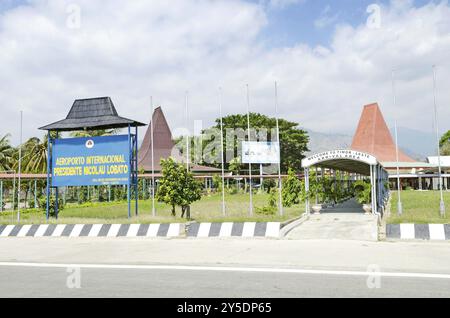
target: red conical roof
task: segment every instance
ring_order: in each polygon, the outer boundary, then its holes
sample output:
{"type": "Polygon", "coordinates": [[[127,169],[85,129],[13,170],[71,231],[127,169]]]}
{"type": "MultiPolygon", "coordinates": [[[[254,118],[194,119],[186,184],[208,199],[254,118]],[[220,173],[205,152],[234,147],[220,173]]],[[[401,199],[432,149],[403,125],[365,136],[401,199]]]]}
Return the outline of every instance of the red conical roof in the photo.
{"type": "MultiPolygon", "coordinates": [[[[165,159],[172,157],[179,162],[185,162],[184,158],[176,147],[172,137],[171,131],[161,107],[159,107],[154,110],[151,123],[149,125],[142,144],[139,150],[138,159],[138,165],[139,169],[143,169],[147,172],[152,172],[152,139],[151,132],[152,128],[151,124],[153,123],[153,137],[154,144],[153,148],[154,158],[154,171],[161,171],[161,167],[160,163],[161,159],[165,159]]],[[[192,164],[191,169],[197,172],[215,172],[220,171],[219,169],[192,164]]]]}
{"type": "Polygon", "coordinates": [[[160,171],[161,169],[160,163],[161,159],[166,159],[172,156],[172,151],[175,145],[172,139],[172,133],[162,110],[160,106],[154,110],[151,122],[146,133],[142,144],[139,151],[138,162],[138,166],[146,171],[152,171],[152,154],[151,149],[152,145],[151,130],[151,123],[153,124],[154,145],[153,149],[154,153],[154,167],[155,171],[160,171]]]}
{"type": "MultiPolygon", "coordinates": [[[[353,139],[351,149],[372,154],[381,162],[394,162],[397,160],[396,155],[396,148],[394,140],[387,126],[378,104],[375,103],[365,106],[356,132],[353,139]]],[[[402,162],[416,162],[401,151],[399,151],[399,161],[402,162]]]]}

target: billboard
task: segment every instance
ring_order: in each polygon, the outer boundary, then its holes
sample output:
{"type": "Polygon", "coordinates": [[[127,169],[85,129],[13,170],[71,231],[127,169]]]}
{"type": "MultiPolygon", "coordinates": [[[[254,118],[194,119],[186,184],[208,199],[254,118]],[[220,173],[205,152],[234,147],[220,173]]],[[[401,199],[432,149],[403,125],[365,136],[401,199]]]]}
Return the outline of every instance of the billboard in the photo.
{"type": "Polygon", "coordinates": [[[57,139],[53,141],[52,172],[52,186],[56,187],[67,186],[84,186],[107,185],[124,185],[128,184],[130,176],[130,148],[128,139],[128,135],[84,138],[57,139]]]}
{"type": "Polygon", "coordinates": [[[242,142],[242,163],[263,164],[278,164],[280,161],[280,147],[278,142],[242,142]]]}

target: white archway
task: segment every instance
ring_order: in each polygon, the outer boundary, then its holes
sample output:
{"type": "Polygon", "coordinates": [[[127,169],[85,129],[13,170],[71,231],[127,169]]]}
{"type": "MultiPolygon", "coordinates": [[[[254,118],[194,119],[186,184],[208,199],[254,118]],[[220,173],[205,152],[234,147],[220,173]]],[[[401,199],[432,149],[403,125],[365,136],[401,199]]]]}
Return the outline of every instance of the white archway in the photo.
{"type": "MultiPolygon", "coordinates": [[[[340,149],[338,150],[333,150],[320,153],[310,156],[302,160],[302,166],[305,170],[305,190],[308,192],[310,188],[309,185],[309,174],[311,167],[316,166],[341,171],[358,174],[364,176],[370,177],[371,187],[371,196],[372,214],[379,214],[384,212],[384,208],[385,200],[388,194],[384,183],[388,178],[388,174],[387,172],[373,155],[359,151],[340,149]]],[[[310,203],[307,197],[306,204],[306,213],[310,214],[310,203]]]]}

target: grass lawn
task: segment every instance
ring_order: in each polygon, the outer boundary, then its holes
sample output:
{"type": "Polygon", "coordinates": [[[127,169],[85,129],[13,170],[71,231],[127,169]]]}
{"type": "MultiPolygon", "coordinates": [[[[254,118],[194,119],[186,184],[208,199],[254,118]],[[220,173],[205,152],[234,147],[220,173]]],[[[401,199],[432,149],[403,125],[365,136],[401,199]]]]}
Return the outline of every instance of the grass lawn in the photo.
{"type": "Polygon", "coordinates": [[[447,213],[445,218],[440,217],[439,208],[440,196],[439,191],[403,191],[401,195],[403,207],[403,215],[398,217],[397,213],[398,209],[397,210],[398,197],[397,192],[392,191],[391,215],[386,222],[392,224],[409,223],[424,224],[428,223],[435,224],[446,224],[450,223],[450,192],[444,192],[444,198],[447,213]]]}
{"type": "MultiPolygon", "coordinates": [[[[68,204],[64,210],[60,212],[58,221],[52,219],[49,223],[70,224],[108,224],[115,223],[120,224],[139,223],[143,224],[154,223],[171,223],[175,222],[184,223],[186,219],[180,219],[181,209],[177,207],[177,217],[171,216],[171,207],[160,203],[156,203],[157,216],[153,218],[151,214],[152,208],[151,200],[139,201],[139,217],[134,216],[134,201],[132,205],[133,218],[127,219],[127,202],[105,203],[96,203],[84,206],[80,206],[76,204],[68,204]]],[[[258,222],[284,221],[301,216],[304,212],[304,206],[300,205],[285,209],[284,217],[280,217],[277,212],[273,215],[266,215],[258,214],[255,208],[253,217],[248,216],[249,206],[249,195],[242,194],[230,195],[226,195],[227,217],[222,216],[221,194],[214,194],[209,196],[204,196],[201,201],[194,203],[191,208],[191,216],[193,220],[200,222],[245,222],[249,221],[258,222]]],[[[46,223],[45,214],[42,210],[21,210],[21,224],[37,224],[46,223]]],[[[0,214],[0,224],[16,224],[17,213],[4,212],[0,214]]],[[[254,207],[262,207],[268,204],[268,194],[254,194],[254,207]]]]}

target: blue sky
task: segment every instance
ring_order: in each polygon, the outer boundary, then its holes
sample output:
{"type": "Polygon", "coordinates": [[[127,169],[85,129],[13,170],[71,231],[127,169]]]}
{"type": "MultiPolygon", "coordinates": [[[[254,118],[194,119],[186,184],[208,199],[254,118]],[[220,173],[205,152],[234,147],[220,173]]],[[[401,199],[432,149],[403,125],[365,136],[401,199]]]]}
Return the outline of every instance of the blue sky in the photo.
{"type": "MultiPolygon", "coordinates": [[[[336,24],[348,24],[355,26],[365,23],[368,17],[366,10],[369,5],[374,4],[389,4],[391,0],[303,0],[299,0],[298,3],[291,4],[280,8],[272,8],[268,5],[267,15],[269,20],[267,26],[261,35],[269,46],[276,47],[292,46],[299,43],[306,43],[312,46],[319,45],[328,45],[333,35],[333,31],[336,24]],[[318,27],[314,24],[317,20],[325,16],[330,19],[330,24],[323,27],[318,27]]],[[[437,2],[439,1],[421,0],[413,0],[414,6],[421,6],[430,2],[437,2]]],[[[260,4],[261,0],[248,0],[252,2],[260,4]]]]}

